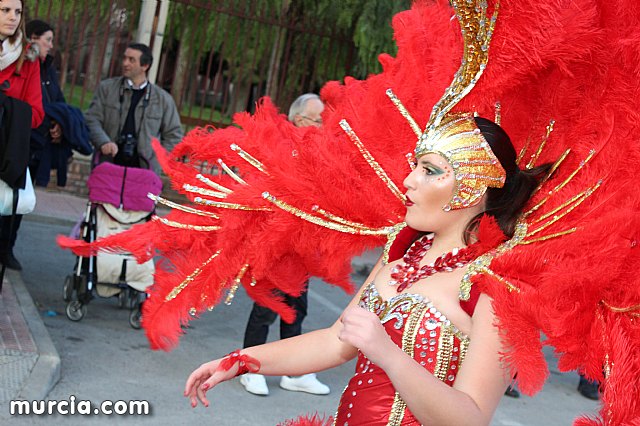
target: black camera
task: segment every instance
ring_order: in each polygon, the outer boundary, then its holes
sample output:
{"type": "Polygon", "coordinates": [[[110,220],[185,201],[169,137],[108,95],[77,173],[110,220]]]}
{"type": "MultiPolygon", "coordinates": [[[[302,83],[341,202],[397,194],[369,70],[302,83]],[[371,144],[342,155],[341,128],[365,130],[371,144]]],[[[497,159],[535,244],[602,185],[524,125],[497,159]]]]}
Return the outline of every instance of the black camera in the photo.
{"type": "Polygon", "coordinates": [[[132,159],[136,156],[137,148],[137,139],[134,135],[130,134],[124,134],[120,136],[118,143],[123,156],[126,159],[132,159]]]}

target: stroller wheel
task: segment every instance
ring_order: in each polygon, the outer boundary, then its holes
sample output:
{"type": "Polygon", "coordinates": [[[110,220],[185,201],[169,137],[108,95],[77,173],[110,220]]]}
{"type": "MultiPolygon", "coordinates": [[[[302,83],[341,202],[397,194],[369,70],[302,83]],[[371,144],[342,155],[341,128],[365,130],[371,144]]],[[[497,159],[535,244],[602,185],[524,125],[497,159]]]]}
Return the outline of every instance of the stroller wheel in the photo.
{"type": "Polygon", "coordinates": [[[74,281],[72,275],[68,275],[65,279],[65,280],[63,288],[63,299],[66,303],[72,300],[73,293],[74,289],[74,284],[73,286],[74,281]]]}
{"type": "Polygon", "coordinates": [[[133,329],[140,329],[141,327],[142,312],[141,311],[141,305],[138,305],[136,308],[131,311],[129,318],[129,323],[133,329]]]}
{"type": "Polygon", "coordinates": [[[129,294],[128,289],[124,288],[125,289],[121,289],[120,293],[118,295],[118,308],[123,309],[126,305],[129,297],[128,292],[129,294]]]}
{"type": "Polygon", "coordinates": [[[87,311],[86,305],[85,305],[78,301],[70,301],[66,306],[65,312],[69,320],[76,321],[80,321],[85,315],[87,311]]]}

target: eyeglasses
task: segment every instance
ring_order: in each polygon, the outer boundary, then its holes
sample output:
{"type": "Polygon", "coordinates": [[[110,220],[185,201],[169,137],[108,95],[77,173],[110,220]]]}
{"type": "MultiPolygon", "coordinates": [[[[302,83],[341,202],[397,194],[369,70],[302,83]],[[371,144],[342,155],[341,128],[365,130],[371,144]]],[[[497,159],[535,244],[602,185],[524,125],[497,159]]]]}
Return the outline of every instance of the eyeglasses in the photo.
{"type": "Polygon", "coordinates": [[[322,124],[323,122],[321,118],[315,119],[313,119],[309,117],[304,115],[301,115],[299,116],[305,119],[309,120],[317,124],[322,124]]]}

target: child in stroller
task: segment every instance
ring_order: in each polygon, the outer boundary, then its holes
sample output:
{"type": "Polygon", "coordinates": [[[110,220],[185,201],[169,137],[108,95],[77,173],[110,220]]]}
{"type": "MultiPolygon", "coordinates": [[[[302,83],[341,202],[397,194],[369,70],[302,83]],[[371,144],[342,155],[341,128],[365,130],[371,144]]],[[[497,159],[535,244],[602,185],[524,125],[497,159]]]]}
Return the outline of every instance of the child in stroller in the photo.
{"type": "MultiPolygon", "coordinates": [[[[146,194],[160,195],[162,185],[160,178],[152,171],[147,169],[124,167],[105,162],[95,167],[88,180],[89,198],[85,215],[80,226],[80,238],[87,242],[92,242],[98,238],[124,231],[134,225],[149,220],[155,209],[155,204],[146,194]]],[[[139,329],[141,324],[141,306],[146,297],[145,289],[153,283],[154,265],[152,260],[139,265],[133,257],[125,254],[100,253],[96,256],[77,257],[73,273],[67,276],[64,285],[64,300],[68,302],[65,311],[68,318],[73,321],[79,321],[86,315],[87,305],[96,294],[101,297],[118,297],[118,303],[121,308],[130,307],[129,323],[134,328],[139,329]]]]}

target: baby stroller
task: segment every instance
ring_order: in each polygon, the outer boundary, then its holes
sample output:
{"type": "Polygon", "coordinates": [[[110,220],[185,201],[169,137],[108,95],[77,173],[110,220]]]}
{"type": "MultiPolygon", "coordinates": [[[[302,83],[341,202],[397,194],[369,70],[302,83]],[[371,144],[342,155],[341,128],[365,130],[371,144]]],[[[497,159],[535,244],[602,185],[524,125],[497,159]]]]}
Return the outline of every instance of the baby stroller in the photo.
{"type": "MultiPolygon", "coordinates": [[[[159,177],[151,170],[118,166],[111,163],[102,163],[93,170],[88,180],[89,198],[85,215],[80,225],[79,237],[88,242],[92,242],[98,238],[124,231],[134,225],[149,220],[155,209],[155,203],[147,197],[148,192],[158,196],[161,191],[162,183],[159,177]]],[[[67,303],[65,311],[68,318],[73,321],[81,321],[87,312],[87,305],[95,295],[102,297],[117,297],[119,308],[130,308],[129,323],[133,328],[139,329],[141,325],[141,306],[146,297],[145,289],[153,283],[154,265],[152,260],[139,265],[132,256],[124,254],[100,253],[96,256],[77,257],[74,272],[66,277],[64,285],[64,299],[67,303]]]]}

